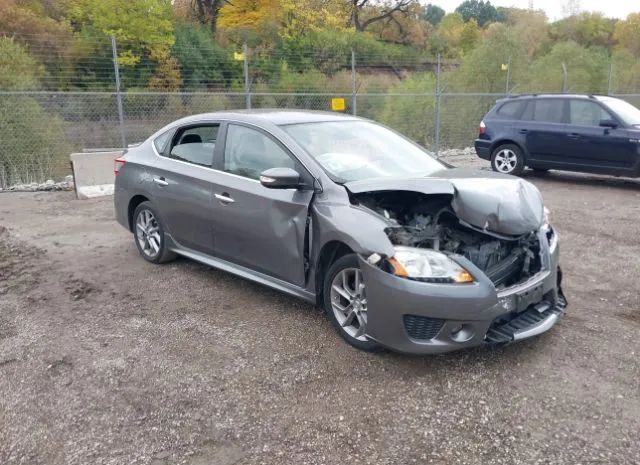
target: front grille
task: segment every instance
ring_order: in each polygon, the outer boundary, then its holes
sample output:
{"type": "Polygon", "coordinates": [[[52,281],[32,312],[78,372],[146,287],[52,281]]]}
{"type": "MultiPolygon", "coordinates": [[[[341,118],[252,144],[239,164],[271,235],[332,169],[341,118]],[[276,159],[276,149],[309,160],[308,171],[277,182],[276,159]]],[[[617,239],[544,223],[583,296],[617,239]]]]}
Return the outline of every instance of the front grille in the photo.
{"type": "Polygon", "coordinates": [[[405,328],[410,337],[417,340],[429,340],[435,337],[440,332],[445,320],[441,319],[437,319],[414,315],[404,315],[403,318],[405,328]]]}

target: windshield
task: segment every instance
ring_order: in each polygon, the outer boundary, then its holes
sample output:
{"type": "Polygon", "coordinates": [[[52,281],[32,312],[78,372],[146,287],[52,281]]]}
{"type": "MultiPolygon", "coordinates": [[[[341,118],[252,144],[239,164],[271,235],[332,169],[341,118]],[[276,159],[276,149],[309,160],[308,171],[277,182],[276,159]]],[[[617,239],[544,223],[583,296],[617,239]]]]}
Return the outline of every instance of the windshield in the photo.
{"type": "Polygon", "coordinates": [[[627,125],[632,126],[640,126],[640,110],[631,104],[625,101],[617,99],[605,99],[604,102],[611,110],[615,112],[620,119],[627,125]]]}
{"type": "Polygon", "coordinates": [[[407,139],[380,125],[365,121],[336,121],[295,124],[281,126],[287,133],[312,156],[316,159],[334,181],[341,183],[351,181],[385,177],[426,176],[445,167],[425,150],[407,139]]]}

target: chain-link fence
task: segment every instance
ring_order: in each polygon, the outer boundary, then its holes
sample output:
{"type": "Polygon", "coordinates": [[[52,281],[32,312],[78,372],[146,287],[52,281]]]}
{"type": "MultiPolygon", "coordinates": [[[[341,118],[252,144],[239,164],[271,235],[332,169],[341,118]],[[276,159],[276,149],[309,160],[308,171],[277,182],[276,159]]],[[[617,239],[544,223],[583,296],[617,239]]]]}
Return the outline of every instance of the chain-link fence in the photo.
{"type": "MultiPolygon", "coordinates": [[[[244,52],[232,59],[225,73],[213,68],[184,70],[183,91],[154,91],[125,85],[135,80],[131,70],[120,70],[114,48],[88,60],[86,72],[114,91],[70,90],[80,88],[88,77],[81,72],[63,69],[55,78],[45,74],[40,85],[48,90],[0,90],[0,126],[2,133],[0,148],[0,189],[17,184],[57,180],[70,173],[68,154],[74,151],[121,147],[143,140],[165,124],[186,115],[223,110],[251,108],[287,108],[332,111],[332,98],[344,99],[344,111],[384,123],[434,151],[472,146],[482,117],[504,93],[458,93],[450,91],[454,86],[447,81],[447,74],[461,65],[457,62],[426,57],[401,60],[393,57],[358,56],[353,52],[327,56],[308,55],[288,56],[244,52]],[[191,86],[200,69],[198,85],[191,86]]],[[[638,106],[640,102],[640,93],[619,96],[638,106]]],[[[505,72],[500,87],[505,90],[510,89],[509,72],[505,72]]],[[[609,68],[609,89],[612,81],[609,68]]]]}

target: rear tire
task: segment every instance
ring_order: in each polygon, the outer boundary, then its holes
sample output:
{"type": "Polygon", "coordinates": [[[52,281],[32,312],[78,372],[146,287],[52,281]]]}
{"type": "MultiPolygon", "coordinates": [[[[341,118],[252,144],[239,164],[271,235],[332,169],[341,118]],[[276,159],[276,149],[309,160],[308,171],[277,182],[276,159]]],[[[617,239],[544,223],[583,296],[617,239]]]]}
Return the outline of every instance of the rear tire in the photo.
{"type": "Polygon", "coordinates": [[[324,283],[324,305],[327,316],[343,339],[355,348],[373,353],[383,349],[380,345],[367,337],[366,327],[368,319],[365,286],[357,255],[349,254],[343,256],[334,262],[326,273],[324,283]]]}
{"type": "Polygon", "coordinates": [[[493,152],[491,158],[491,165],[493,170],[500,173],[514,175],[520,175],[523,171],[525,167],[525,161],[523,152],[519,147],[513,144],[505,144],[496,148],[493,152]]]}
{"type": "Polygon", "coordinates": [[[133,231],[135,244],[141,256],[147,261],[156,264],[163,263],[175,259],[176,255],[167,248],[165,239],[163,226],[156,212],[150,202],[146,201],[139,204],[134,212],[133,219],[133,231]]]}

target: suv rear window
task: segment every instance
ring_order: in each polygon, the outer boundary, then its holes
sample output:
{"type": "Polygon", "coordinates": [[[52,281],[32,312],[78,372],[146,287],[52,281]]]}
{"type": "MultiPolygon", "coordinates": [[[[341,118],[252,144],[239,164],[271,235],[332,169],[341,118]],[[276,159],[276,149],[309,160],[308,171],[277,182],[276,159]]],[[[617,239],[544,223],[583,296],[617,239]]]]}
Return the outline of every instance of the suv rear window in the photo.
{"type": "Polygon", "coordinates": [[[520,115],[525,102],[521,101],[514,101],[512,102],[508,102],[499,107],[495,114],[499,115],[499,116],[511,119],[517,119],[520,115]]]}
{"type": "Polygon", "coordinates": [[[527,106],[522,116],[522,120],[527,120],[539,122],[556,123],[563,123],[564,103],[564,99],[532,99],[527,102],[527,106]]]}

